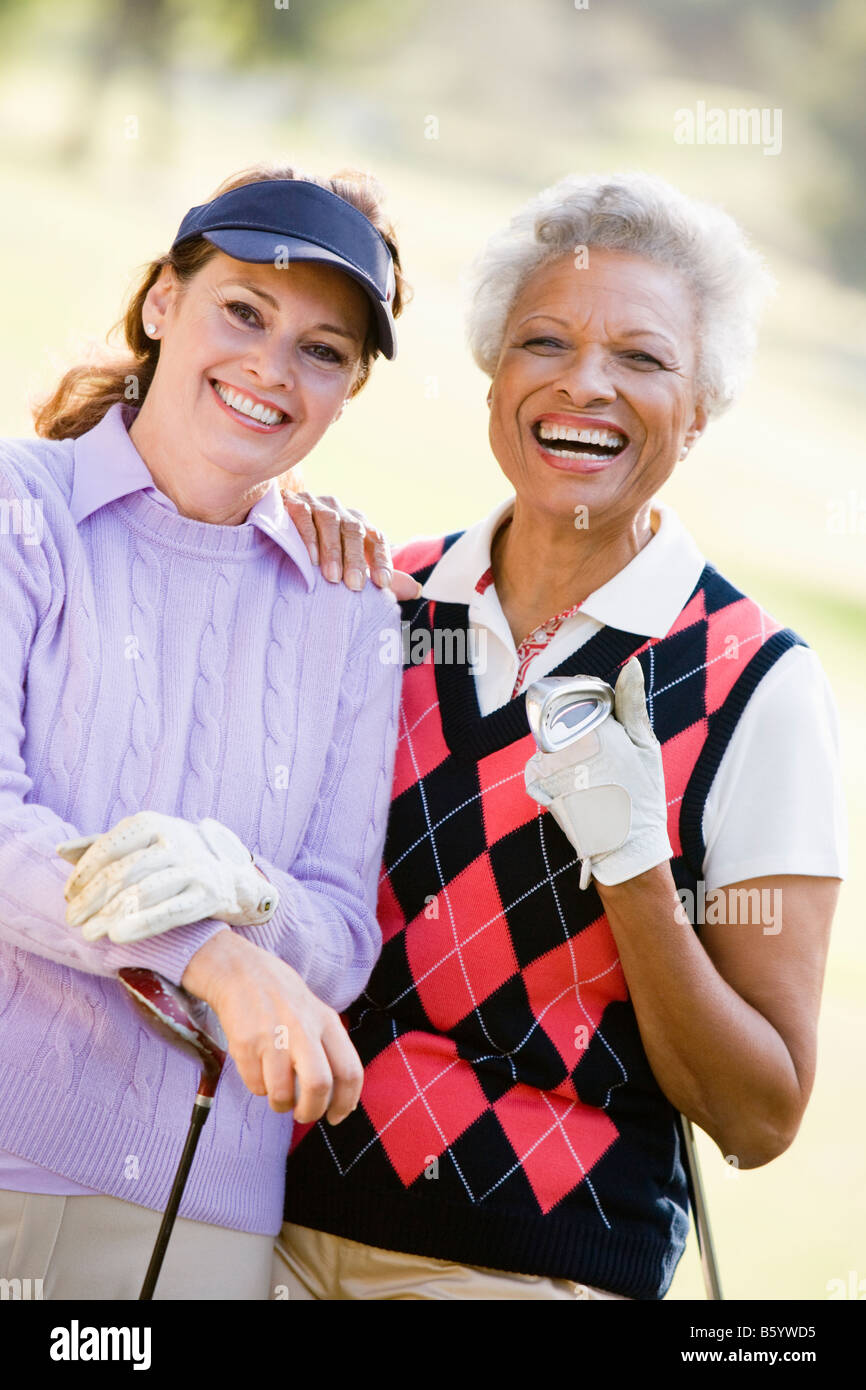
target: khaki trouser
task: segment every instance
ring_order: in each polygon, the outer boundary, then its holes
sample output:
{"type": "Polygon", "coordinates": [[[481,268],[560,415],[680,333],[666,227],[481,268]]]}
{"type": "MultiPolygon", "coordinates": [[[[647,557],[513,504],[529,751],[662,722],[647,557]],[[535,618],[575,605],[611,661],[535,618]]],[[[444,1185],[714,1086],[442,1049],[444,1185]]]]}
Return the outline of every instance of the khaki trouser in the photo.
{"type": "Polygon", "coordinates": [[[365,1299],[372,1300],[427,1299],[478,1300],[586,1300],[619,1299],[625,1297],[564,1279],[510,1273],[454,1264],[441,1260],[380,1249],[286,1222],[275,1244],[271,1295],[272,1299],[331,1300],[365,1299]]]}
{"type": "MultiPolygon", "coordinates": [[[[0,1297],[87,1300],[136,1300],[148,1265],[162,1214],[110,1196],[57,1196],[0,1190],[0,1280],[0,1297]]],[[[268,1300],[273,1238],[180,1218],[175,1223],[155,1293],[155,1300],[268,1300]]]]}

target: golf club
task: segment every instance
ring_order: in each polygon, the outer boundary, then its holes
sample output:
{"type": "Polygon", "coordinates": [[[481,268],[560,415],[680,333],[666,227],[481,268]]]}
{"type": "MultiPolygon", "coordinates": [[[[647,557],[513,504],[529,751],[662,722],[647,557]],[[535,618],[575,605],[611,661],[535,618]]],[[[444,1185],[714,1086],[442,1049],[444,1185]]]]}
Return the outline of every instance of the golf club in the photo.
{"type": "Polygon", "coordinates": [[[614,708],[614,691],[605,681],[589,676],[576,677],[551,677],[539,679],[528,687],[526,693],[526,708],[528,720],[538,746],[544,752],[553,753],[582,737],[603,722],[614,708]]]}
{"type": "MultiPolygon", "coordinates": [[[[529,725],[538,746],[543,752],[553,753],[571,744],[602,723],[614,710],[614,690],[605,682],[592,676],[545,677],[530,685],[526,692],[526,708],[529,725]]],[[[679,1114],[691,1201],[707,1299],[723,1299],[693,1129],[688,1117],[679,1114]]]]}
{"type": "MultiPolygon", "coordinates": [[[[138,1301],[151,1301],[201,1132],[210,1111],[226,1055],[224,1048],[211,1036],[205,1024],[208,1012],[206,1005],[153,971],[138,967],[122,967],[118,973],[120,981],[152,1026],[164,1039],[187,1052],[199,1062],[201,1072],[189,1128],[178,1168],[138,1301]]],[[[57,853],[69,863],[76,864],[100,835],[91,834],[57,848],[57,853]]]]}
{"type": "Polygon", "coordinates": [[[226,1053],[203,1026],[204,1005],[153,971],[137,967],[122,967],[117,974],[121,983],[158,1033],[168,1041],[194,1056],[200,1065],[201,1071],[189,1128],[178,1168],[138,1301],[151,1301],[201,1132],[208,1117],[225,1060],[226,1053]]]}

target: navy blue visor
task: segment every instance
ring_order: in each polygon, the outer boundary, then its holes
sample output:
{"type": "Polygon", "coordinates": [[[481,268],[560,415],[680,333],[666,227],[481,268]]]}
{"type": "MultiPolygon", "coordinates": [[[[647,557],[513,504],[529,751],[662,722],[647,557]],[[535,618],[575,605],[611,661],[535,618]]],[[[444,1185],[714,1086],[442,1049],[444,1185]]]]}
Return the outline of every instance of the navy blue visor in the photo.
{"type": "Polygon", "coordinates": [[[229,256],[242,261],[286,266],[293,261],[310,261],[333,265],[355,280],[367,294],[374,312],[378,348],[388,360],[396,357],[396,340],[392,308],[396,285],[393,261],[385,240],[365,215],[344,199],[319,185],[304,181],[280,179],[257,182],[228,191],[207,204],[192,207],[183,219],[171,248],[195,236],[203,237],[229,256]]]}

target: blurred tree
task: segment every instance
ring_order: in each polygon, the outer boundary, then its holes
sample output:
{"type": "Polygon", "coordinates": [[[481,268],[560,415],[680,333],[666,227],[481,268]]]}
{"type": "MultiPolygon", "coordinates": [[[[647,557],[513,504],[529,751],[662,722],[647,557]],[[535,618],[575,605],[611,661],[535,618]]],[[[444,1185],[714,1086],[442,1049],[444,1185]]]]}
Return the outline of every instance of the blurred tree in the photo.
{"type": "Polygon", "coordinates": [[[754,92],[786,116],[823,152],[808,168],[795,155],[789,187],[799,189],[801,220],[819,234],[836,271],[852,282],[866,283],[863,133],[866,120],[866,4],[860,0],[702,0],[619,0],[615,10],[599,5],[592,26],[561,0],[354,0],[128,0],[18,0],[0,0],[0,57],[7,62],[29,33],[34,46],[68,44],[68,68],[80,66],[81,94],[61,139],[61,154],[68,160],[81,159],[97,139],[99,99],[115,74],[135,70],[150,110],[140,141],[156,156],[170,139],[172,85],[175,74],[208,73],[230,86],[267,77],[273,92],[273,117],[301,116],[314,101],[345,103],[355,111],[377,107],[383,74],[389,85],[380,128],[371,120],[371,143],[393,137],[395,101],[414,102],[420,77],[425,102],[445,101],[484,119],[494,137],[459,151],[466,170],[493,163],[504,178],[513,169],[508,142],[494,135],[515,125],[531,133],[540,119],[573,140],[602,131],[628,138],[634,95],[656,75],[754,92]]]}
{"type": "MultiPolygon", "coordinates": [[[[244,67],[273,61],[274,56],[302,61],[315,54],[344,55],[351,61],[352,56],[363,57],[365,52],[386,50],[395,44],[409,22],[422,6],[421,0],[256,0],[252,3],[238,4],[236,0],[210,0],[206,13],[200,15],[230,49],[232,61],[244,67]]],[[[174,0],[180,10],[188,7],[193,0],[174,0]]]]}
{"type": "Polygon", "coordinates": [[[140,66],[150,92],[154,112],[158,114],[158,122],[146,123],[147,139],[156,153],[170,137],[171,110],[169,76],[173,17],[170,0],[107,0],[93,14],[81,61],[80,74],[83,90],[73,118],[68,121],[58,149],[59,157],[66,162],[78,162],[88,153],[94,134],[93,114],[100,94],[116,70],[122,66],[140,66]]]}
{"type": "Polygon", "coordinates": [[[397,41],[423,0],[250,0],[212,0],[204,7],[191,0],[69,0],[58,17],[51,0],[0,0],[0,33],[26,48],[28,34],[39,48],[47,33],[55,43],[60,30],[68,38],[70,64],[75,72],[78,89],[73,113],[66,119],[56,152],[66,162],[78,162],[90,152],[97,138],[100,95],[116,75],[137,72],[148,107],[148,119],[142,123],[141,146],[156,156],[171,138],[172,75],[185,65],[238,74],[290,62],[294,68],[296,94],[313,91],[323,62],[349,70],[368,53],[379,54],[397,41]]]}
{"type": "Polygon", "coordinates": [[[773,105],[793,110],[822,136],[827,150],[827,161],[810,171],[799,201],[803,221],[820,233],[837,272],[850,282],[866,285],[866,264],[863,254],[866,226],[864,135],[866,128],[866,6],[862,0],[762,0],[757,8],[751,0],[658,0],[648,7],[643,0],[621,0],[624,9],[639,13],[661,34],[678,68],[713,81],[748,86],[767,94],[773,105]]]}
{"type": "Polygon", "coordinates": [[[817,48],[826,55],[826,63],[814,65],[806,61],[807,82],[804,97],[808,111],[837,154],[837,173],[815,171],[815,182],[810,192],[808,212],[815,226],[822,231],[838,270],[853,283],[866,284],[863,249],[866,244],[866,213],[864,151],[866,128],[866,8],[861,0],[839,0],[822,12],[817,34],[817,48]]]}

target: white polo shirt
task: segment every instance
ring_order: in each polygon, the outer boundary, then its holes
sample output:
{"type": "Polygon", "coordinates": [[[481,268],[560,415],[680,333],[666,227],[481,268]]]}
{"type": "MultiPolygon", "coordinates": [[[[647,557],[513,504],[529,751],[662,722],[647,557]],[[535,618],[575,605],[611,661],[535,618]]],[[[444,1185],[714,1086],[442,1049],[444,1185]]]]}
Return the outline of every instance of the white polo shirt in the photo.
{"type": "MultiPolygon", "coordinates": [[[[724,754],[704,807],[703,830],[706,849],[703,870],[707,894],[721,886],[764,875],[799,874],[844,878],[847,873],[847,822],[841,780],[838,716],[831,688],[814,650],[798,646],[784,653],[764,676],[748,702],[724,754]]],[[[670,630],[698,581],[706,560],[672,508],[654,500],[651,539],[625,567],[583,601],[578,612],[563,620],[549,642],[524,664],[522,687],[550,672],[605,625],[659,639],[670,630]]],[[[476,689],[482,716],[510,701],[520,663],[515,643],[492,581],[476,588],[491,566],[491,540],[515,503],[512,496],[463,533],[435,566],[422,590],[425,598],[468,605],[472,638],[484,658],[475,668],[476,689]]]]}

